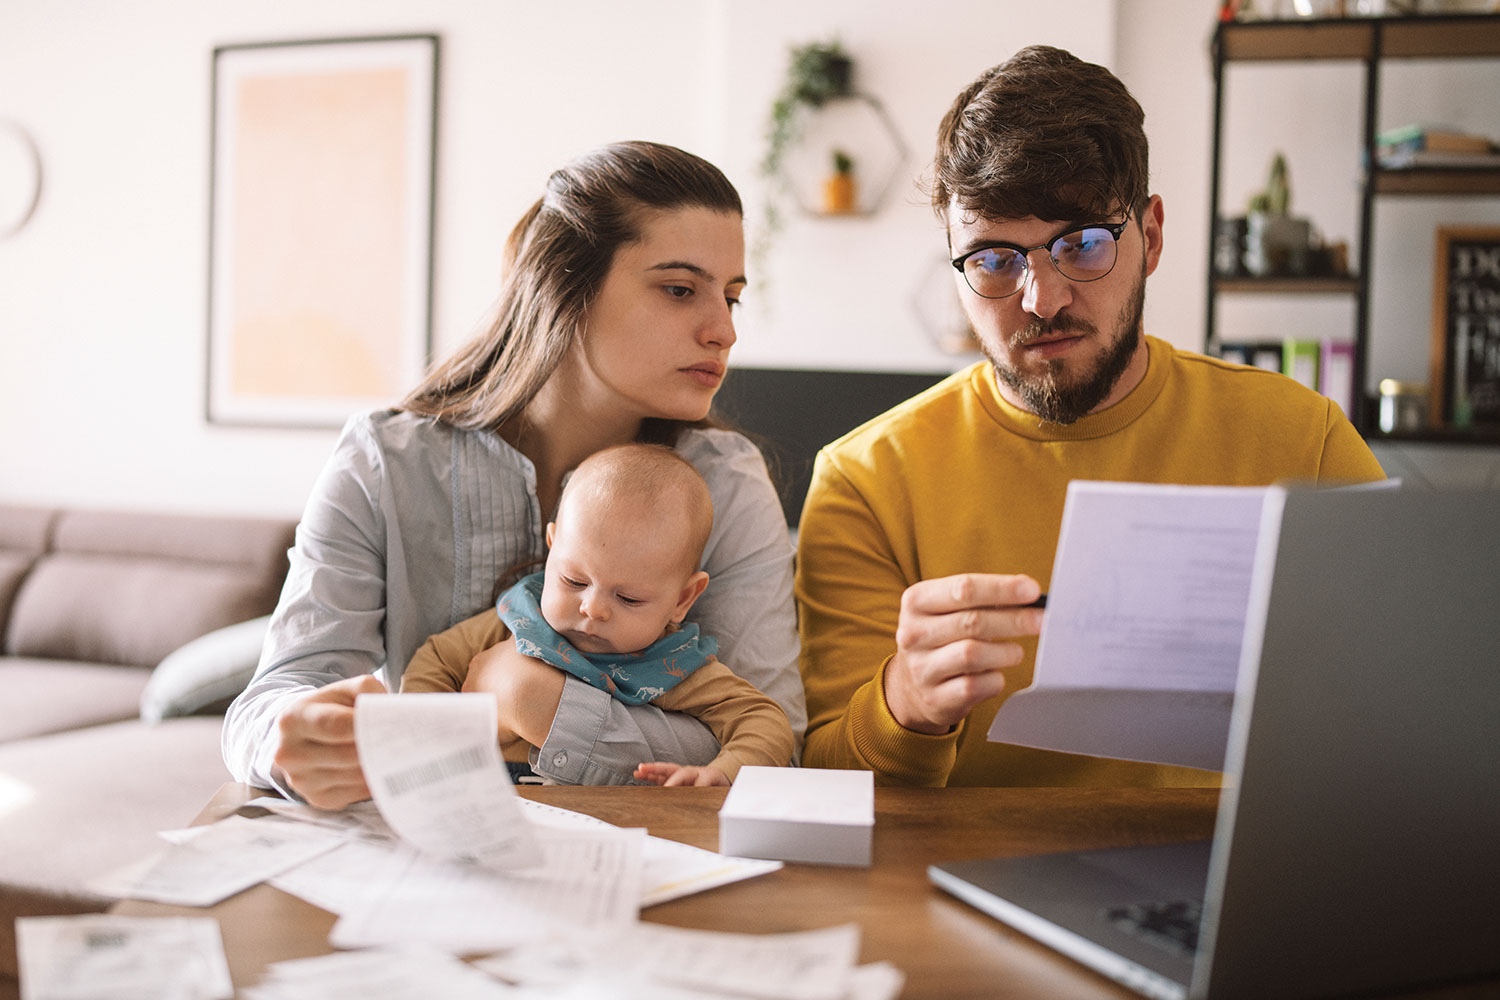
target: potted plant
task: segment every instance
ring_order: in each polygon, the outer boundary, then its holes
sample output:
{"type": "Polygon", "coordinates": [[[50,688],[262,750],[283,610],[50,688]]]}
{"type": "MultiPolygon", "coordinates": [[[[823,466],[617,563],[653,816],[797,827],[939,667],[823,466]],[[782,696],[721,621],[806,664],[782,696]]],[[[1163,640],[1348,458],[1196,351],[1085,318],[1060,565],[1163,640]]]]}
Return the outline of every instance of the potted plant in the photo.
{"type": "Polygon", "coordinates": [[[853,172],[853,159],[843,149],[835,149],[832,153],[833,173],[824,180],[823,189],[823,210],[830,214],[852,214],[856,209],[856,184],[853,172]]]}
{"type": "Polygon", "coordinates": [[[1308,273],[1311,244],[1311,225],[1308,219],[1291,217],[1289,173],[1284,156],[1278,151],[1273,157],[1267,179],[1266,187],[1252,196],[1247,206],[1245,264],[1250,273],[1259,276],[1286,275],[1304,275],[1308,273]]]}

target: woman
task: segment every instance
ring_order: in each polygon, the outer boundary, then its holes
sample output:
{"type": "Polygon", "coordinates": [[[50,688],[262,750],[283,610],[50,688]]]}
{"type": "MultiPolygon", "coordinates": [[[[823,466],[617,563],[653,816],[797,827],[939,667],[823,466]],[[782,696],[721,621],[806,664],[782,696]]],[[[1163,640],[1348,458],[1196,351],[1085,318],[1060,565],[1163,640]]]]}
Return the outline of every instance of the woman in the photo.
{"type": "MultiPolygon", "coordinates": [[[[398,408],[351,418],[314,489],[297,532],[290,571],[256,677],[226,714],[223,744],[229,770],[241,781],[276,788],[328,809],[370,797],[352,741],[356,694],[396,689],[407,661],[426,638],[491,604],[499,586],[544,556],[543,534],[568,471],[601,447],[634,439],[669,443],[696,467],[710,486],[716,517],[702,565],[713,581],[691,616],[719,645],[721,660],[783,706],[799,742],[805,723],[792,598],[791,546],[777,497],[757,449],[741,435],[705,425],[735,335],[731,311],[745,283],[741,202],[718,168],[680,149],[632,141],[598,149],[557,171],[508,239],[504,282],[495,317],[484,332],[431,372],[398,408]]],[[[643,760],[708,763],[718,746],[696,719],[646,706],[625,706],[604,692],[531,661],[476,663],[467,687],[523,697],[552,716],[532,765],[544,777],[564,783],[625,783],[643,760]]]]}

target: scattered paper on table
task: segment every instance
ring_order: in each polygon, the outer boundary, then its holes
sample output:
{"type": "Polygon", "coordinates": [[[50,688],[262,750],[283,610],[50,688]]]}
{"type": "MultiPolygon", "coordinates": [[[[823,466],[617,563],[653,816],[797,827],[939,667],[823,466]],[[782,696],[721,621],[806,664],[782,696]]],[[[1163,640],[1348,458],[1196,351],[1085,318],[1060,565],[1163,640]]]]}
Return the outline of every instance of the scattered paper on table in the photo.
{"type": "Polygon", "coordinates": [[[194,831],[194,835],[150,857],[88,881],[88,887],[103,894],[187,906],[209,906],[332,849],[344,840],[337,832],[293,822],[270,819],[253,820],[234,815],[194,831]]]}
{"type": "Polygon", "coordinates": [[[483,694],[426,693],[418,695],[360,694],[355,701],[355,737],[360,763],[380,814],[400,836],[424,850],[444,858],[470,860],[498,870],[537,864],[542,859],[530,824],[526,822],[497,746],[497,710],[494,698],[483,694]]]}
{"type": "Polygon", "coordinates": [[[604,995],[620,1000],[702,1000],[730,997],[753,997],[762,1000],[895,1000],[905,977],[886,962],[856,968],[861,931],[856,924],[800,932],[761,934],[711,932],[642,923],[607,937],[584,938],[574,934],[560,934],[505,953],[476,960],[473,965],[528,991],[526,995],[561,997],[604,995]]]}
{"type": "Polygon", "coordinates": [[[118,1000],[217,1000],[231,997],[234,991],[224,954],[218,921],[205,917],[141,917],[89,914],[74,916],[17,918],[16,927],[21,992],[24,1000],[91,1000],[102,996],[118,1000]]]}
{"type": "Polygon", "coordinates": [[[335,997],[356,997],[362,1000],[475,1000],[514,996],[514,992],[505,988],[482,972],[445,953],[429,949],[413,948],[343,952],[270,964],[258,984],[241,990],[242,1000],[324,1000],[335,997]]]}
{"type": "Polygon", "coordinates": [[[642,830],[610,827],[598,830],[550,830],[542,842],[544,864],[523,872],[502,872],[480,866],[415,855],[401,871],[391,872],[370,904],[342,914],[330,934],[330,943],[343,948],[375,947],[406,943],[422,943],[458,954],[482,953],[506,947],[546,934],[562,925],[589,934],[635,922],[640,900],[642,830]]]}
{"type": "MultiPolygon", "coordinates": [[[[668,839],[647,835],[643,847],[643,879],[640,906],[647,907],[783,868],[782,862],[728,856],[668,839]]],[[[523,810],[531,820],[540,826],[571,828],[612,827],[608,823],[593,816],[530,800],[522,799],[523,810]]]]}
{"type": "Polygon", "coordinates": [[[745,858],[725,855],[667,839],[648,836],[643,851],[643,882],[641,906],[648,907],[710,889],[766,874],[781,869],[785,865],[781,861],[745,858]]]}

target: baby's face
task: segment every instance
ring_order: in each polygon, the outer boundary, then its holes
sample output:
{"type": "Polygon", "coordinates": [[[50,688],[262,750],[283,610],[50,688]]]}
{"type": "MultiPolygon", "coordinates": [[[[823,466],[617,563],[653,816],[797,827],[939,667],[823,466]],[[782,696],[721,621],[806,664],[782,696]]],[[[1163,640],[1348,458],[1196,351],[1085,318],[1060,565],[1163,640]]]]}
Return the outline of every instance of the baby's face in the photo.
{"type": "Polygon", "coordinates": [[[650,531],[633,531],[616,519],[570,516],[549,527],[550,552],[546,562],[541,611],[548,624],[584,653],[627,653],[642,650],[662,636],[670,622],[682,620],[696,595],[688,591],[682,554],[667,540],[650,531]]]}

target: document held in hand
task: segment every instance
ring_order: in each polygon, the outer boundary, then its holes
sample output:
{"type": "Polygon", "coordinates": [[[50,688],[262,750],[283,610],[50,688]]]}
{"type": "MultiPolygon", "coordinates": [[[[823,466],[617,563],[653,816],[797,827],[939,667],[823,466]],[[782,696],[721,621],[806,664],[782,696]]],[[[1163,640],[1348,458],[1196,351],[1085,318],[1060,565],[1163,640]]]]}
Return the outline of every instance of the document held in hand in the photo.
{"type": "Polygon", "coordinates": [[[1069,485],[1032,685],[1006,700],[988,731],[989,740],[1058,751],[1222,770],[1258,541],[1262,531],[1279,532],[1280,490],[1261,487],[1217,487],[1075,481],[1069,485]]]}
{"type": "Polygon", "coordinates": [[[355,701],[355,732],[358,757],[376,805],[387,824],[406,841],[427,852],[448,859],[470,861],[499,870],[538,865],[543,857],[531,826],[525,818],[497,746],[497,707],[493,697],[479,694],[424,693],[416,695],[360,694],[355,701]]]}

